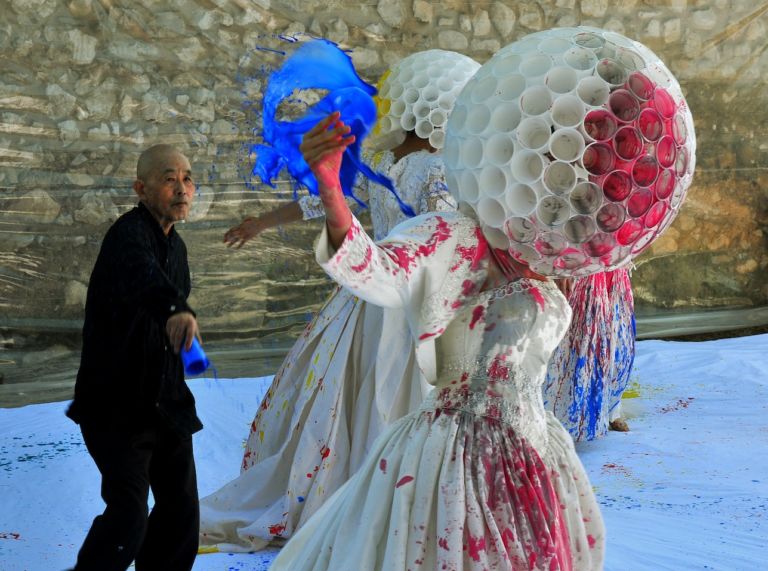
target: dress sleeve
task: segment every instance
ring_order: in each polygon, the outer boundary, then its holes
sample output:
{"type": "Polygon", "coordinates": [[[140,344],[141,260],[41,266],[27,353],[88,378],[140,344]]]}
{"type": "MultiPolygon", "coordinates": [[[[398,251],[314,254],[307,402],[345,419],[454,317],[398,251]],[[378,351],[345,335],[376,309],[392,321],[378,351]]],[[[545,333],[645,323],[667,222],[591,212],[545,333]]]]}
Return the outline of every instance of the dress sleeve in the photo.
{"type": "Polygon", "coordinates": [[[454,212],[442,214],[430,213],[407,220],[399,225],[383,240],[377,243],[367,236],[356,218],[338,250],[334,251],[324,230],[317,245],[316,254],[318,262],[333,279],[359,297],[373,304],[390,308],[406,308],[418,339],[439,335],[466,298],[475,295],[482,285],[487,271],[487,246],[473,220],[454,212]]]}

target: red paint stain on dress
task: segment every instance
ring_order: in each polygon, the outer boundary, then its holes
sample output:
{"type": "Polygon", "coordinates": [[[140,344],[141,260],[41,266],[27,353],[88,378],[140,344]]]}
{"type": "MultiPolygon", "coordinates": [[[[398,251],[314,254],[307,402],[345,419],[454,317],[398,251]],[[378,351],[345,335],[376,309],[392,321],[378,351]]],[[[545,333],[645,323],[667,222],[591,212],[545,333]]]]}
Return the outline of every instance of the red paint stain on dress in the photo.
{"type": "Polygon", "coordinates": [[[596,540],[591,534],[587,536],[587,540],[590,548],[594,548],[596,544],[596,540]]]}
{"type": "Polygon", "coordinates": [[[467,548],[469,556],[475,561],[480,562],[480,552],[485,551],[486,548],[485,543],[485,537],[474,538],[471,534],[468,537],[468,543],[467,548]]]}
{"type": "Polygon", "coordinates": [[[387,462],[387,460],[383,458],[381,458],[379,463],[379,467],[382,472],[382,473],[386,474],[387,462]]]}
{"type": "Polygon", "coordinates": [[[320,450],[321,458],[325,459],[329,456],[331,451],[328,447],[324,445],[320,450]]]}
{"type": "Polygon", "coordinates": [[[398,488],[414,480],[413,476],[407,475],[408,476],[404,476],[397,482],[395,487],[398,488]]]}
{"type": "Polygon", "coordinates": [[[414,251],[407,246],[401,246],[387,245],[383,246],[384,251],[389,255],[390,259],[408,274],[418,258],[423,257],[428,257],[435,253],[437,247],[451,237],[451,229],[448,223],[442,217],[435,217],[436,228],[426,242],[418,246],[414,251]]]}
{"type": "Polygon", "coordinates": [[[286,526],[283,524],[277,524],[269,526],[268,530],[269,534],[274,535],[272,536],[277,536],[281,535],[283,531],[285,531],[286,526]]]}
{"type": "Polygon", "coordinates": [[[447,551],[449,551],[450,550],[448,544],[447,538],[438,538],[438,543],[439,547],[447,551]]]}
{"type": "Polygon", "coordinates": [[[370,264],[373,255],[372,248],[368,246],[365,253],[363,261],[359,264],[350,266],[351,270],[357,273],[360,273],[367,268],[370,264]]]}
{"type": "Polygon", "coordinates": [[[545,300],[540,290],[536,287],[530,287],[529,291],[534,299],[541,310],[545,310],[545,300]]]}
{"type": "Polygon", "coordinates": [[[469,328],[472,330],[481,319],[482,319],[485,309],[482,305],[475,307],[472,312],[472,319],[470,323],[469,328]]]}

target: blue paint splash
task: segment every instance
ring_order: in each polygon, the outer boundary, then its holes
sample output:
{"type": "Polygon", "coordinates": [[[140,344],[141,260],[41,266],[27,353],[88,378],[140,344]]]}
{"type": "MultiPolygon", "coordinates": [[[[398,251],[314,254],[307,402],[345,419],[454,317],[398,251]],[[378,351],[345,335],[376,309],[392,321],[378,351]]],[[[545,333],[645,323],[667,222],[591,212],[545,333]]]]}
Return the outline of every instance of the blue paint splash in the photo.
{"type": "Polygon", "coordinates": [[[334,111],[340,111],[342,120],[350,127],[356,141],[346,149],[343,156],[340,177],[343,193],[365,206],[354,194],[354,182],[359,172],[394,193],[401,210],[408,216],[414,216],[414,210],[400,199],[391,181],[385,176],[370,169],[360,158],[362,142],[375,124],[377,112],[373,96],[377,90],[357,76],[350,57],[332,42],[320,39],[304,43],[271,75],[264,95],[262,144],[251,145],[251,150],[257,153],[257,160],[252,173],[258,175],[263,183],[275,188],[273,180],[283,168],[287,168],[294,180],[294,199],[300,186],[306,187],[313,194],[318,194],[317,181],[301,155],[299,148],[303,135],[321,119],[334,111]],[[275,118],[279,105],[296,91],[303,89],[327,90],[328,94],[308,110],[305,115],[294,121],[282,121],[275,118]]]}

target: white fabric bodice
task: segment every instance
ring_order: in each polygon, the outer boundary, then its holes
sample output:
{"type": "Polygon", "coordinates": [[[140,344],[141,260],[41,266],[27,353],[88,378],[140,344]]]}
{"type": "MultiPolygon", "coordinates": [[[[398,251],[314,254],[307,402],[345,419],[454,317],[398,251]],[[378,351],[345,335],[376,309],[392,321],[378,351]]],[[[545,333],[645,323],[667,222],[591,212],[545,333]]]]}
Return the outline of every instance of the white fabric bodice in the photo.
{"type": "Polygon", "coordinates": [[[538,449],[545,450],[547,443],[547,426],[541,394],[548,358],[566,329],[570,312],[567,303],[553,284],[531,280],[521,280],[504,287],[480,293],[460,310],[435,343],[438,374],[434,384],[436,389],[424,403],[423,409],[457,410],[495,419],[509,425],[538,449]]]}

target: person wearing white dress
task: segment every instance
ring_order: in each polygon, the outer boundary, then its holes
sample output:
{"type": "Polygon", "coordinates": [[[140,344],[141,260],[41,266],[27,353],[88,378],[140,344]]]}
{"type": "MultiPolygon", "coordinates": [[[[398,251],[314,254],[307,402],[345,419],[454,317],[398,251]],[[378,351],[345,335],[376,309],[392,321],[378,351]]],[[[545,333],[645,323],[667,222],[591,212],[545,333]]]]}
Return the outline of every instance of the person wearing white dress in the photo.
{"type": "Polygon", "coordinates": [[[393,424],[378,437],[355,475],[304,524],[280,552],[271,569],[310,570],[486,569],[597,570],[602,568],[605,532],[596,499],[568,434],[550,412],[544,410],[541,389],[549,358],[568,327],[571,310],[557,287],[487,244],[478,221],[460,212],[427,213],[400,224],[378,244],[368,237],[343,201],[338,180],[339,156],[351,138],[342,138],[350,131],[334,113],[305,135],[302,151],[320,184],[320,193],[326,212],[326,226],[315,249],[318,261],[332,278],[370,303],[404,310],[420,368],[433,388],[419,408],[393,424]]]}
{"type": "MultiPolygon", "coordinates": [[[[290,537],[356,470],[376,437],[391,423],[418,407],[429,388],[417,364],[403,309],[381,309],[341,287],[336,289],[291,349],[274,379],[251,425],[239,476],[201,500],[201,551],[250,552],[290,537]]],[[[397,141],[394,149],[375,154],[369,161],[374,169],[388,174],[402,200],[416,212],[453,210],[457,207],[446,186],[442,158],[429,137],[418,136],[415,131],[389,130],[380,137],[379,143],[397,141]]],[[[223,241],[238,248],[263,231],[279,224],[323,216],[325,212],[317,196],[309,196],[257,218],[247,218],[227,232],[223,241]]],[[[395,195],[377,183],[366,183],[357,193],[367,195],[375,237],[382,238],[399,223],[407,219],[395,195]]],[[[462,71],[454,67],[439,67],[429,80],[436,83],[444,76],[451,75],[451,93],[429,103],[445,115],[462,85],[480,65],[467,57],[438,49],[411,55],[402,62],[422,57],[460,61],[462,71]]]]}

